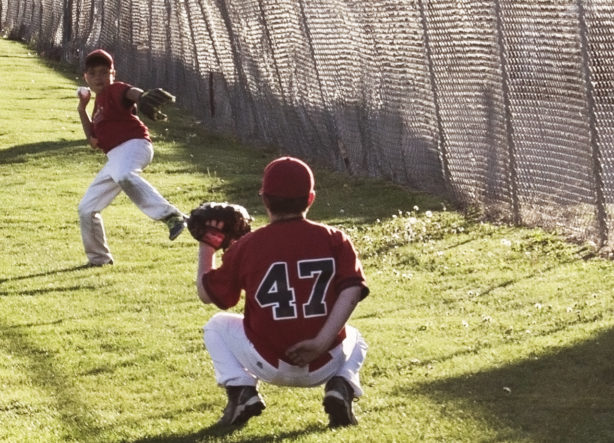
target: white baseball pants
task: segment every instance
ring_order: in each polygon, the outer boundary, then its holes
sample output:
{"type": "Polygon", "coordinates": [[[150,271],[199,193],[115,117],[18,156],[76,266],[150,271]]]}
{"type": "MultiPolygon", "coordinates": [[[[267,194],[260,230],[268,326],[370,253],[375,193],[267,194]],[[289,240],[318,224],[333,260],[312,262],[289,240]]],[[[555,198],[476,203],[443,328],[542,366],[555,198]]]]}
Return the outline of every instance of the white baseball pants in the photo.
{"type": "Polygon", "coordinates": [[[307,367],[294,366],[280,361],[277,369],[261,357],[245,334],[243,326],[243,315],[223,312],[214,315],[204,327],[204,343],[212,359],[217,383],[221,386],[256,386],[259,380],[276,385],[302,387],[312,387],[324,384],[329,379],[334,376],[342,376],[352,387],[357,398],[363,394],[359,378],[359,371],[364,361],[368,346],[356,328],[346,325],[346,339],[330,352],[333,358],[322,367],[310,372],[307,367]]]}
{"type": "Polygon", "coordinates": [[[78,206],[82,239],[86,255],[91,264],[104,264],[113,260],[109,249],[100,212],[109,205],[118,194],[123,190],[141,211],[152,219],[159,220],[176,213],[180,213],[178,209],[172,205],[148,182],[139,175],[153,159],[153,148],[151,143],[144,139],[131,139],[116,147],[107,153],[107,162],[91,183],[78,206]]]}

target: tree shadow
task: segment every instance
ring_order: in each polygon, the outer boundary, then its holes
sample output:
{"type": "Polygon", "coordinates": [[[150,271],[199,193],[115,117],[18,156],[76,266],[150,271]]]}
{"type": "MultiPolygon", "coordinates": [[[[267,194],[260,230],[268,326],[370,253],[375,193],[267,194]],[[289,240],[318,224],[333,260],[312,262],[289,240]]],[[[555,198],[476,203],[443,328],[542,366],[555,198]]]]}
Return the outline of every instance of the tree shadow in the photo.
{"type": "Polygon", "coordinates": [[[395,395],[410,396],[416,393],[430,397],[443,404],[472,415],[476,420],[485,421],[491,429],[498,431],[497,440],[566,441],[614,441],[614,407],[612,403],[614,390],[614,330],[609,330],[592,339],[567,348],[553,349],[550,354],[532,358],[500,368],[433,382],[399,388],[395,395]]]}

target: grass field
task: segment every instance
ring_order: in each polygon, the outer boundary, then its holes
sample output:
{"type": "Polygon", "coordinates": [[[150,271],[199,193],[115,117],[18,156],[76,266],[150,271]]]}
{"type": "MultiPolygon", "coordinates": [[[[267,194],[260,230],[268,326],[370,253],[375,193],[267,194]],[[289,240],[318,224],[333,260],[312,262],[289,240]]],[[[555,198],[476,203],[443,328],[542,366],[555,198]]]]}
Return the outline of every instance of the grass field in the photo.
{"type": "MultiPolygon", "coordinates": [[[[362,374],[365,396],[354,405],[360,426],[330,431],[321,404],[322,389],[291,389],[262,385],[268,408],[242,428],[226,434],[212,427],[225,404],[225,394],[214,383],[212,365],[202,344],[201,327],[217,309],[200,304],[195,293],[196,244],[187,234],[170,243],[165,227],[148,219],[122,195],[103,213],[109,241],[116,260],[113,267],[85,268],[76,210],[78,202],[105,159],[84,144],[76,110],[78,75],[70,68],[42,60],[19,43],[0,39],[0,366],[0,442],[241,442],[296,441],[300,442],[533,441],[614,442],[614,275],[612,263],[593,257],[587,247],[566,243],[555,235],[536,230],[496,226],[463,216],[444,201],[379,181],[348,177],[315,167],[318,196],[310,217],[346,229],[362,255],[372,294],[358,306],[350,322],[362,332],[370,347],[362,374]]],[[[171,109],[169,123],[151,125],[157,157],[143,175],[184,212],[206,200],[226,200],[244,204],[256,217],[256,227],[266,222],[257,195],[262,167],[278,153],[271,148],[249,147],[206,133],[176,109],[171,109]]]]}

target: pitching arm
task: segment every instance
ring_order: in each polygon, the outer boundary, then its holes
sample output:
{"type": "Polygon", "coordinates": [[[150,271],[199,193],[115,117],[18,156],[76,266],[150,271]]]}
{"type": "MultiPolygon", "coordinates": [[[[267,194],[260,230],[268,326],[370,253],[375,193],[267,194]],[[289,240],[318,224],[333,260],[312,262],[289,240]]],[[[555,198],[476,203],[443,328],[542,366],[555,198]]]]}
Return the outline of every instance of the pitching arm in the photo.
{"type": "Polygon", "coordinates": [[[92,148],[97,148],[97,139],[92,136],[92,124],[91,119],[86,110],[88,104],[90,100],[90,94],[84,94],[79,96],[79,103],[77,109],[80,119],[85,136],[92,148]]]}

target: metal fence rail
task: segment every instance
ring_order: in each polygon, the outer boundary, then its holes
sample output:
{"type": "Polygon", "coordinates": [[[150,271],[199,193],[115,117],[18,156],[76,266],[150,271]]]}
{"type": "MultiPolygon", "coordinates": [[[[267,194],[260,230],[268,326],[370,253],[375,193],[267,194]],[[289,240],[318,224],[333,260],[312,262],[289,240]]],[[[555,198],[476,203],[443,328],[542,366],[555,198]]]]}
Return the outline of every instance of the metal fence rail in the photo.
{"type": "Polygon", "coordinates": [[[195,113],[209,129],[281,146],[285,151],[355,174],[376,176],[481,207],[490,216],[520,224],[560,228],[570,235],[610,248],[614,242],[609,230],[614,214],[614,3],[604,0],[369,0],[0,0],[0,25],[4,33],[36,45],[39,50],[79,64],[88,50],[102,46],[115,55],[119,78],[143,87],[162,86],[174,92],[182,105],[195,113]]]}

